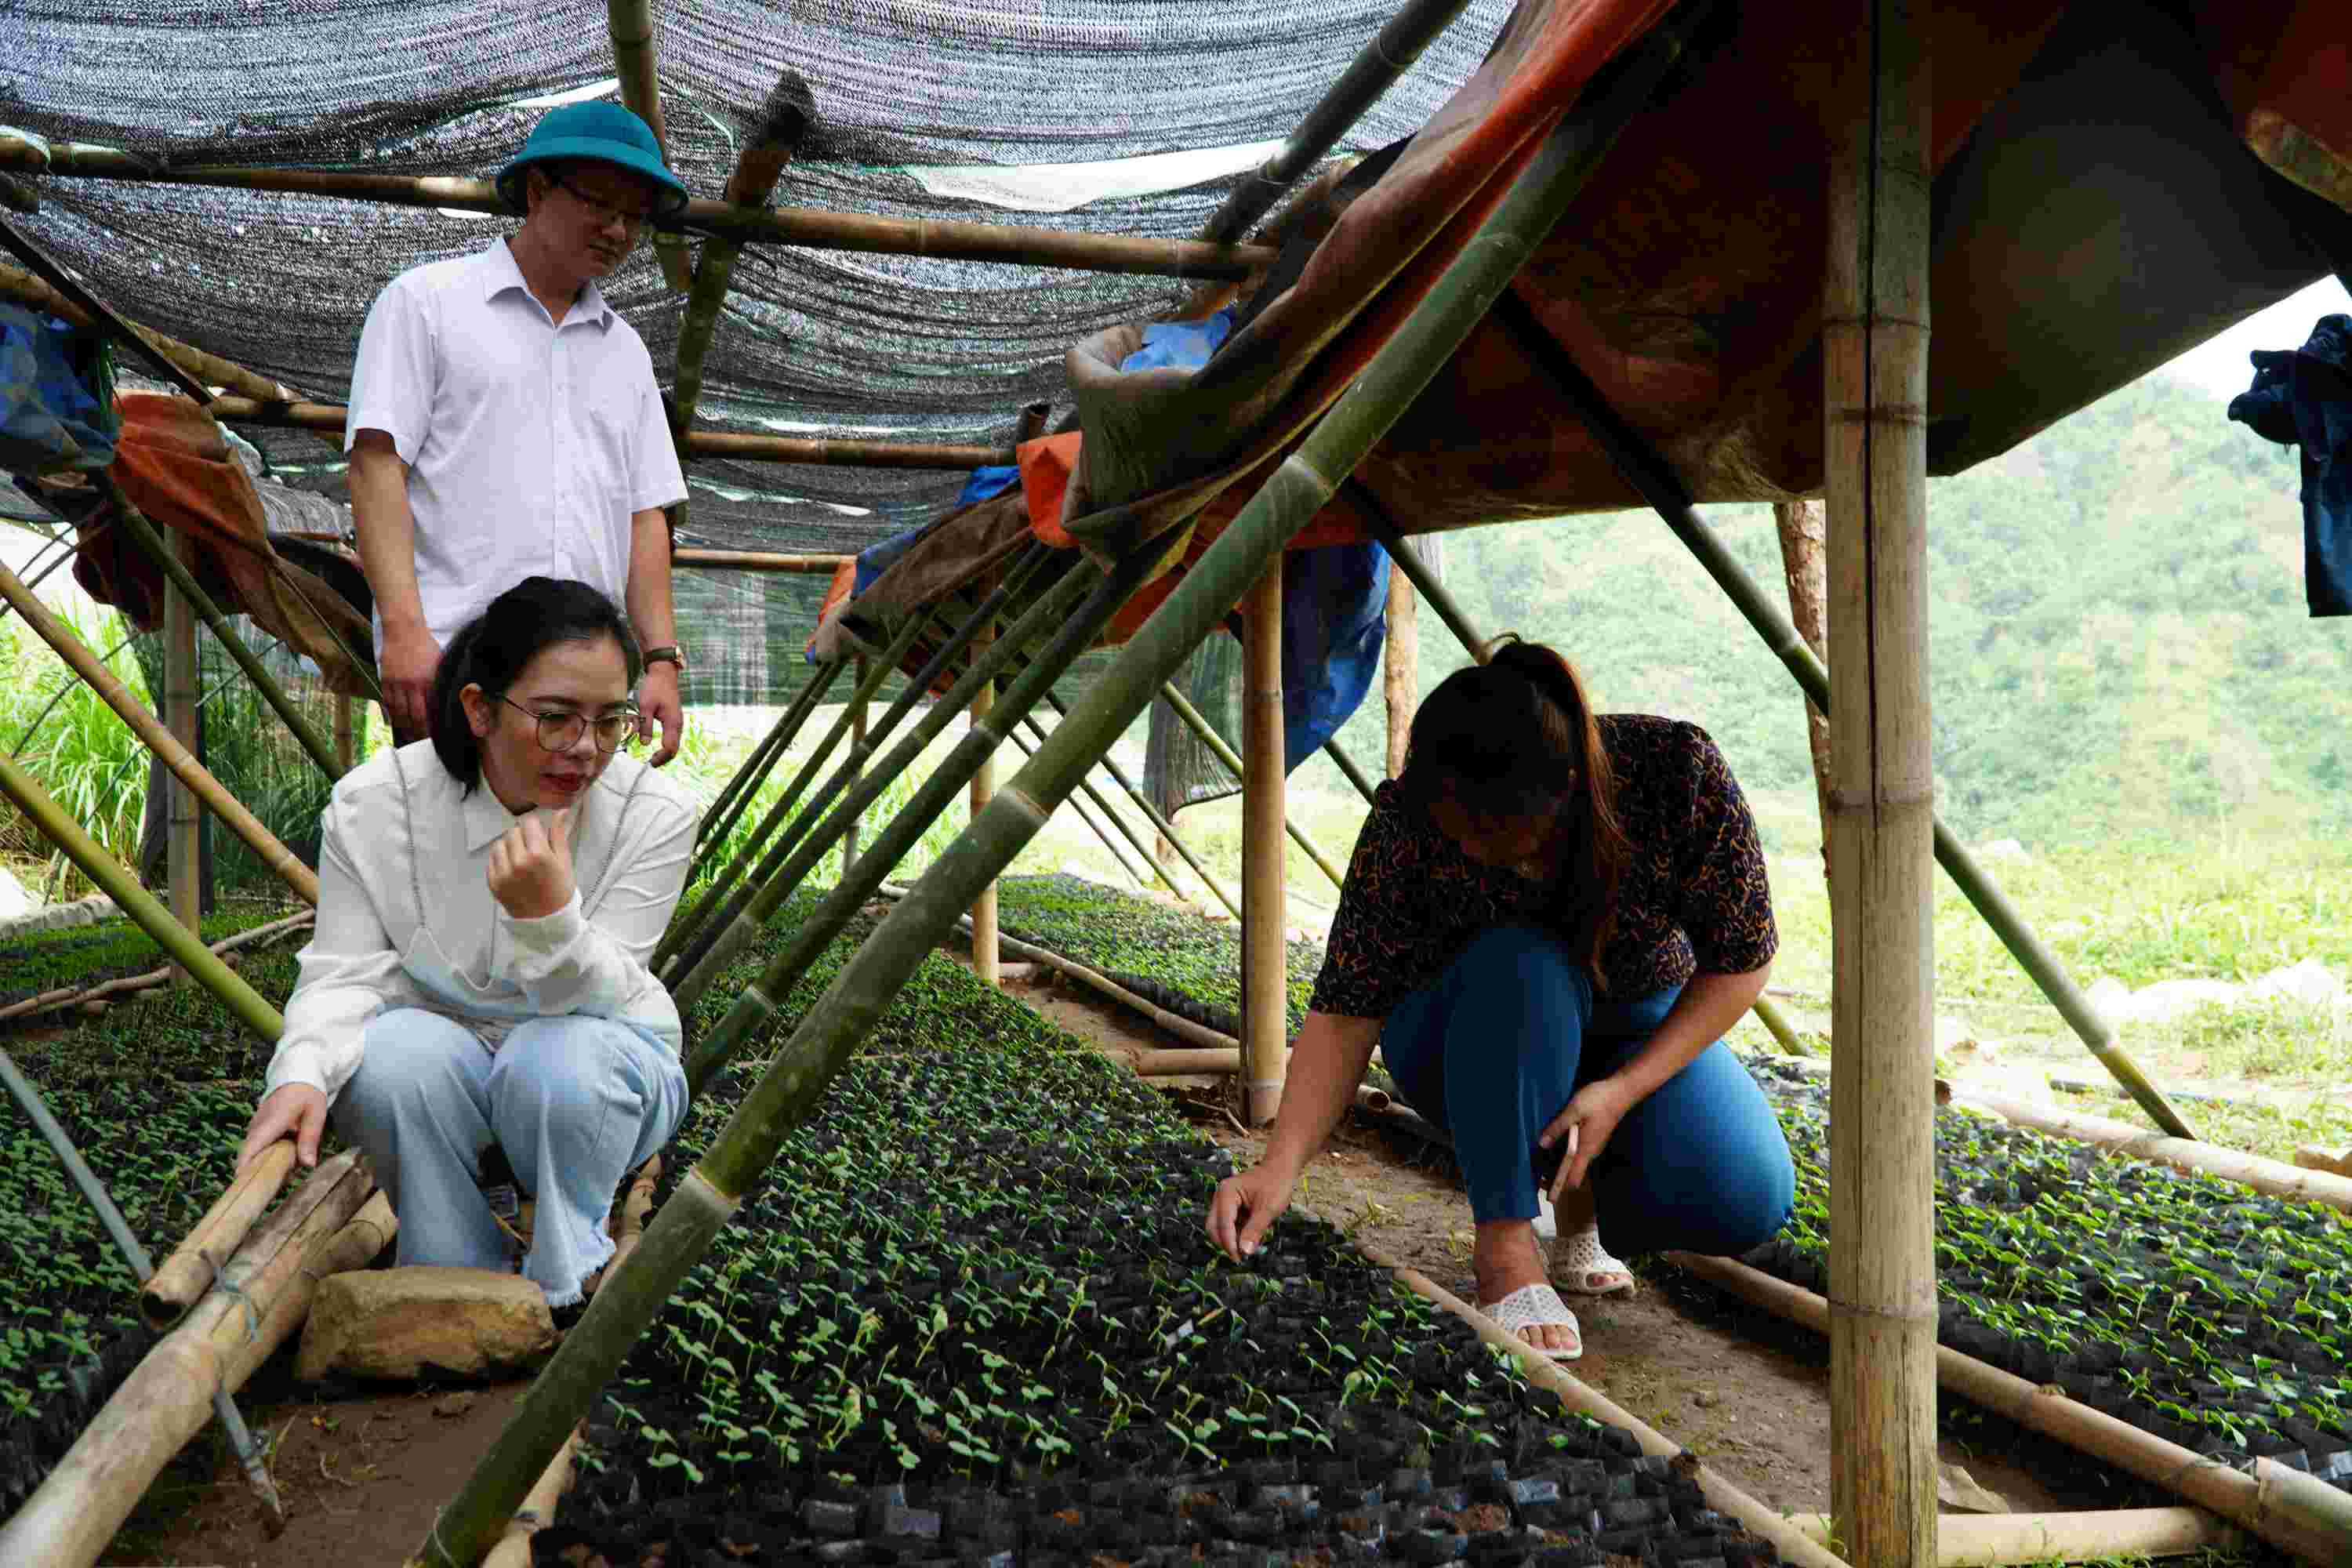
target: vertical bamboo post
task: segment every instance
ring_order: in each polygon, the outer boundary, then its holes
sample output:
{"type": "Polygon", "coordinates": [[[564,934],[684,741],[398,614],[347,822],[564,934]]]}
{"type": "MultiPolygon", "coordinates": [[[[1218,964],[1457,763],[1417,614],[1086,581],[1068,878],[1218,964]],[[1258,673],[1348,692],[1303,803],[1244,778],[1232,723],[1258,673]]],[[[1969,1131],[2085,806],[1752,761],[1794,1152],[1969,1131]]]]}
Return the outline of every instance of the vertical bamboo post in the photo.
{"type": "MultiPolygon", "coordinates": [[[[849,763],[851,783],[855,783],[866,748],[867,731],[867,700],[863,694],[868,673],[866,655],[859,654],[855,658],[855,687],[859,695],[853,697],[850,714],[851,722],[849,763]]],[[[857,857],[862,818],[854,816],[843,837],[842,864],[844,877],[857,857]]]]}
{"type": "Polygon", "coordinates": [[[1244,1079],[1245,1115],[1251,1126],[1271,1123],[1278,1108],[1284,1081],[1287,1026],[1287,960],[1286,936],[1285,736],[1281,658],[1283,565],[1278,555],[1244,601],[1244,843],[1242,963],[1244,1079]]]}
{"type": "Polygon", "coordinates": [[[339,767],[347,772],[355,764],[354,699],[339,695],[333,699],[332,714],[332,750],[339,767]]]}
{"type": "MultiPolygon", "coordinates": [[[[669,164],[667,132],[661,107],[652,0],[608,0],[608,30],[625,105],[645,121],[654,135],[664,164],[669,164]]],[[[672,292],[686,293],[693,287],[694,270],[683,233],[662,228],[652,237],[665,279],[672,292]]]]}
{"type": "MultiPolygon", "coordinates": [[[[973,968],[982,983],[993,986],[1001,984],[1001,957],[998,941],[998,889],[992,880],[977,896],[971,907],[973,968]]],[[[981,762],[970,785],[971,818],[977,820],[994,795],[995,761],[992,753],[981,762]]],[[[992,680],[981,684],[968,710],[973,733],[982,732],[993,706],[995,684],[992,680]]],[[[995,630],[992,620],[978,631],[972,642],[975,657],[994,639],[995,630]]]]}
{"type": "MultiPolygon", "coordinates": [[[[1826,566],[1823,555],[1824,524],[1821,504],[1807,500],[1773,503],[1773,510],[1784,569],[1791,622],[1816,658],[1825,658],[1826,566]]],[[[1827,871],[1832,766],[1828,715],[1807,697],[1805,708],[1822,830],[1825,876],[1827,871]]]]}
{"type": "Polygon", "coordinates": [[[1831,1225],[1832,1500],[1850,1561],[1877,1568],[1931,1568],[1937,1560],[1936,1279],[1933,1248],[1932,779],[1927,661],[1925,412],[1928,341],[1928,68],[1917,0],[1858,0],[1846,96],[1832,112],[1823,333],[1832,740],[1832,896],[1834,952],[1831,1225]]]}
{"type": "MultiPolygon", "coordinates": [[[[167,580],[164,585],[165,721],[173,736],[190,754],[197,754],[197,694],[199,687],[194,613],[191,602],[176,584],[167,580]]],[[[153,770],[166,781],[168,809],[167,861],[170,908],[175,919],[189,931],[201,931],[201,820],[195,793],[167,769],[153,770]]],[[[189,972],[175,963],[172,967],[172,985],[184,989],[195,984],[189,972]]],[[[173,534],[167,542],[188,563],[190,542],[184,534],[173,534]]]]}
{"type": "Polygon", "coordinates": [[[1391,564],[1388,581],[1383,670],[1387,723],[1387,773],[1393,779],[1403,772],[1411,728],[1417,708],[1419,679],[1417,600],[1411,575],[1391,564]]]}

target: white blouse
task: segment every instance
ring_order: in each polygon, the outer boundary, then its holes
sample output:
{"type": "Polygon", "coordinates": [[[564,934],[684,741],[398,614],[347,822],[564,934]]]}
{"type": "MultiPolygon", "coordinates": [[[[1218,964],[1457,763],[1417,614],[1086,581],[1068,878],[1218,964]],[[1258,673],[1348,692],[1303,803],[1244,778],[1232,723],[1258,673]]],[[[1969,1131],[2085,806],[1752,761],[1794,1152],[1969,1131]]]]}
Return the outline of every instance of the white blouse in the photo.
{"type": "Polygon", "coordinates": [[[490,848],[517,821],[485,783],[467,797],[425,741],[382,752],[339,781],[323,817],[318,915],[264,1090],[302,1082],[336,1097],[360,1065],[365,1025],[387,1008],[417,1007],[460,1021],[494,1050],[512,1026],[533,1018],[580,1014],[622,1020],[678,1049],[683,1036],[675,1003],[648,965],[685,885],[698,814],[682,789],[627,753],[616,754],[573,813],[571,838],[576,891],[564,908],[540,919],[514,920],[497,900],[486,881],[490,848]]]}

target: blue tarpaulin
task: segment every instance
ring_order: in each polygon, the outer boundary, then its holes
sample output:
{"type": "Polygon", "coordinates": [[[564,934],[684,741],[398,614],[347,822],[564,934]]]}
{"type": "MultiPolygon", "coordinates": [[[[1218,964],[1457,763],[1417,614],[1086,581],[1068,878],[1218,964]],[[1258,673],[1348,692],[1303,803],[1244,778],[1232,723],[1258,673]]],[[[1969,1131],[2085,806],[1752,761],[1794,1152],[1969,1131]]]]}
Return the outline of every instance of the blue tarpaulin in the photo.
{"type": "Polygon", "coordinates": [[[15,306],[0,304],[0,470],[25,475],[65,469],[100,470],[111,465],[119,426],[101,350],[65,323],[15,306]]]}
{"type": "Polygon", "coordinates": [[[2227,415],[2275,443],[2300,447],[2306,550],[2306,599],[2312,616],[2352,616],[2352,317],[2337,314],[2322,318],[2301,350],[2252,353],[2255,374],[2252,388],[2231,401],[2227,415]]]}

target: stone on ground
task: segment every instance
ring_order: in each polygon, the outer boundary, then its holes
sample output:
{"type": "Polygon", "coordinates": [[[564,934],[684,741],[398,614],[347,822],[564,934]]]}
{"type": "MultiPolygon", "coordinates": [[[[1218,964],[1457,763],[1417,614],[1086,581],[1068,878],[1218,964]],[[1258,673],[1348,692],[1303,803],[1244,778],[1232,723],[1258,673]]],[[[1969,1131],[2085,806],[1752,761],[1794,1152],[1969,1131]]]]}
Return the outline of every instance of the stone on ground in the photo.
{"type": "Polygon", "coordinates": [[[322,1280],[301,1338],[297,1376],[313,1382],[333,1373],[371,1378],[414,1379],[429,1368],[466,1376],[517,1367],[550,1349],[557,1338],[544,1294],[538,1286],[516,1275],[473,1268],[415,1267],[341,1273],[322,1280]]]}

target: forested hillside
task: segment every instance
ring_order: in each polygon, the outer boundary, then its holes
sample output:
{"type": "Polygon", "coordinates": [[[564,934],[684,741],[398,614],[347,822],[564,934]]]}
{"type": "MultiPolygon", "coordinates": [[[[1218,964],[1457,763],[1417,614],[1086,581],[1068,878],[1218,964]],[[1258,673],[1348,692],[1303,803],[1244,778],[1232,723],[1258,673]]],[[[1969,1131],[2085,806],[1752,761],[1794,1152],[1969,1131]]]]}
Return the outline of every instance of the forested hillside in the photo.
{"type": "MultiPolygon", "coordinates": [[[[2079,414],[1995,463],[1930,486],[1932,668],[1939,809],[1966,837],[2016,837],[2033,846],[2136,837],[2184,841],[2216,830],[2335,832],[2352,826],[2352,620],[2311,620],[2304,608],[2297,457],[2225,420],[2226,399],[2153,377],[2079,414]]],[[[1444,542],[1445,579],[1476,625],[1554,641],[1581,661],[1604,709],[1642,709],[1696,719],[1717,737],[1789,848],[1811,803],[1800,704],[1788,677],[1661,522],[1644,513],[1575,518],[1454,533],[1444,542]]],[[[1752,571],[1780,590],[1780,560],[1769,508],[1716,507],[1706,512],[1752,571]]],[[[1428,615],[1422,617],[1424,688],[1461,662],[1449,633],[1428,615]]],[[[1344,735],[1358,756],[1379,757],[1381,720],[1378,688],[1344,735]]]]}

